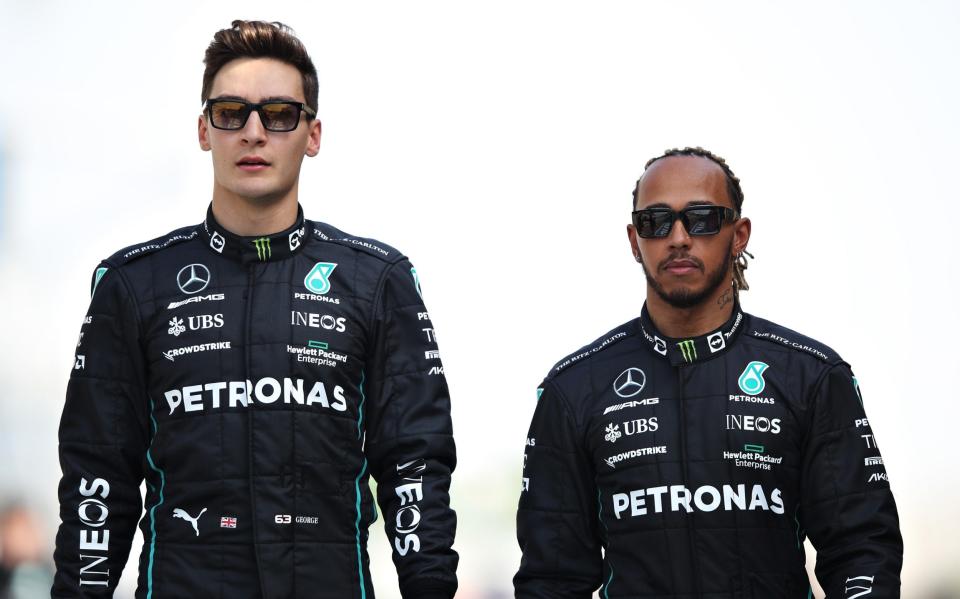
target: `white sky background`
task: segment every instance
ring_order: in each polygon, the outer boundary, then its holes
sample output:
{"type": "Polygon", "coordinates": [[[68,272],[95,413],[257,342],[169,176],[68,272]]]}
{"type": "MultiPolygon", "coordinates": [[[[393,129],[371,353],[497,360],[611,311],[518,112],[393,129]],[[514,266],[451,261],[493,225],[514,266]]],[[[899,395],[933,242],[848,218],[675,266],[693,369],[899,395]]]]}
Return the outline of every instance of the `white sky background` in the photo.
{"type": "MultiPolygon", "coordinates": [[[[0,347],[0,456],[0,495],[19,491],[56,524],[56,429],[79,324],[88,302],[90,273],[99,260],[122,247],[201,220],[213,186],[210,159],[195,142],[203,53],[214,32],[236,17],[281,20],[294,27],[311,52],[320,75],[320,117],[325,128],[319,157],[305,161],[300,196],[308,217],[397,246],[414,260],[439,337],[453,402],[460,463],[453,488],[460,521],[462,597],[478,597],[491,583],[505,593],[519,557],[512,531],[523,445],[538,382],[554,362],[639,312],[646,288],[624,237],[632,186],[647,159],[673,146],[702,145],[725,157],[744,183],[744,211],[754,224],[744,308],[832,345],[853,365],[896,492],[906,544],[904,596],[920,597],[932,583],[957,576],[959,523],[953,514],[960,492],[951,437],[958,418],[956,263],[960,255],[955,231],[960,9],[948,2],[887,3],[649,2],[318,3],[248,2],[196,4],[190,8],[129,3],[9,2],[0,3],[0,153],[7,155],[5,188],[0,191],[0,299],[6,340],[0,347]]],[[[372,545],[378,594],[397,596],[380,523],[372,545]]]]}

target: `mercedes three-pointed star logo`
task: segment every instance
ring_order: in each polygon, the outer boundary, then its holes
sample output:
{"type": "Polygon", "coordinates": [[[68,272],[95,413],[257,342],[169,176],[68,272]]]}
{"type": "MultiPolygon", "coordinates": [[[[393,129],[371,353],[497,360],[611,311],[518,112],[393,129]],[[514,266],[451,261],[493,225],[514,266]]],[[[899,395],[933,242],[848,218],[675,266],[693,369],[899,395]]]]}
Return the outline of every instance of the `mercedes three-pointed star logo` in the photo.
{"type": "Polygon", "coordinates": [[[205,289],[209,283],[211,278],[210,272],[206,266],[202,264],[195,263],[184,267],[177,273],[177,282],[180,289],[183,293],[190,294],[195,294],[205,289]]]}
{"type": "Polygon", "coordinates": [[[639,368],[632,367],[623,371],[615,380],[613,384],[613,388],[617,395],[623,398],[630,398],[640,393],[643,389],[645,385],[645,373],[639,368]]]}

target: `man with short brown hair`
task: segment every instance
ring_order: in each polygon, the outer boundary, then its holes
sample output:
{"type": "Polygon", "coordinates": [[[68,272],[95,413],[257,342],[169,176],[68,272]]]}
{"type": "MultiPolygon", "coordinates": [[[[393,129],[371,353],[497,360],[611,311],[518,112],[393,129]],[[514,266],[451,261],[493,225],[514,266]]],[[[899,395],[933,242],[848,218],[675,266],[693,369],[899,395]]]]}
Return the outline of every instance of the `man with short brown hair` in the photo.
{"type": "Polygon", "coordinates": [[[119,251],[94,270],[90,308],[82,326],[59,433],[63,476],[59,487],[62,524],[56,539],[54,597],[110,597],[117,585],[138,519],[144,538],[136,597],[335,598],[373,596],[366,546],[369,526],[378,516],[368,482],[371,475],[378,481],[378,495],[404,598],[450,599],[456,591],[455,515],[449,506],[449,481],[456,462],[447,389],[431,320],[422,300],[418,274],[403,254],[379,241],[348,235],[325,223],[306,220],[298,201],[298,183],[303,156],[316,156],[320,141],[316,70],[299,40],[280,23],[238,21],[217,33],[206,54],[198,133],[200,148],[211,153],[214,176],[212,200],[204,222],[119,251]],[[146,514],[138,487],[147,483],[146,514]]]}

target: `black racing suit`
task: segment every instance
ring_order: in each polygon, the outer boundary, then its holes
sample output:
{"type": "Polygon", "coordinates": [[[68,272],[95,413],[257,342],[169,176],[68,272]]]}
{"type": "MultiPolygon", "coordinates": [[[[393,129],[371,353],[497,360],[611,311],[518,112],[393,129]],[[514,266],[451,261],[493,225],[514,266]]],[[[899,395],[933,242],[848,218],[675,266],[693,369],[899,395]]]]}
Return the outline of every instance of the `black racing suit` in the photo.
{"type": "Polygon", "coordinates": [[[209,210],[204,223],[116,253],[95,271],[90,309],[82,326],[59,432],[62,478],[59,488],[61,523],[56,543],[54,597],[110,597],[121,575],[138,519],[145,540],[139,568],[137,598],[373,598],[366,548],[369,526],[378,515],[367,481],[373,475],[404,598],[450,598],[456,591],[455,514],[449,507],[449,484],[455,461],[448,392],[431,322],[422,300],[416,271],[402,254],[380,242],[348,236],[327,224],[305,221],[299,209],[296,225],[281,233],[257,239],[236,237],[217,225],[209,210]],[[148,484],[145,506],[138,490],[143,479],[148,484]]]}
{"type": "Polygon", "coordinates": [[[809,596],[803,541],[808,536],[817,551],[816,576],[830,599],[884,599],[899,596],[902,545],[896,508],[876,441],[864,412],[858,385],[848,366],[832,350],[800,334],[734,309],[731,319],[720,328],[696,339],[671,339],[658,332],[644,307],[641,317],[623,325],[559,363],[544,380],[528,437],[518,519],[518,537],[524,557],[514,581],[517,598],[588,598],[600,585],[602,598],[804,599],[809,596]]]}

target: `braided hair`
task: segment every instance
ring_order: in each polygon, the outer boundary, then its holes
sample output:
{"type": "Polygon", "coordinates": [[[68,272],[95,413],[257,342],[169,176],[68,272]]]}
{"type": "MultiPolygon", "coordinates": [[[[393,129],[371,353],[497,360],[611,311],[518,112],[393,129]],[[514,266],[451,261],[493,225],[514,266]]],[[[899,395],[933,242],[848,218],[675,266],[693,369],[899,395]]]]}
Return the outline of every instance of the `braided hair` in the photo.
{"type": "MultiPolygon", "coordinates": [[[[689,147],[668,149],[662,154],[647,161],[644,167],[644,172],[654,163],[665,158],[677,156],[695,156],[705,158],[719,166],[723,171],[725,176],[728,196],[733,204],[738,217],[740,216],[744,195],[740,185],[740,181],[730,168],[725,159],[701,147],[689,147]]],[[[749,286],[744,277],[744,272],[748,266],[746,256],[753,258],[752,254],[745,250],[736,257],[733,264],[733,284],[735,291],[748,290],[749,286]]],[[[636,207],[638,191],[642,176],[637,181],[633,191],[633,207],[636,207]]]]}

